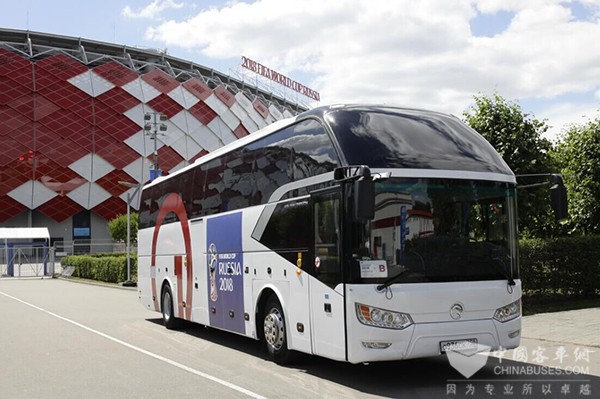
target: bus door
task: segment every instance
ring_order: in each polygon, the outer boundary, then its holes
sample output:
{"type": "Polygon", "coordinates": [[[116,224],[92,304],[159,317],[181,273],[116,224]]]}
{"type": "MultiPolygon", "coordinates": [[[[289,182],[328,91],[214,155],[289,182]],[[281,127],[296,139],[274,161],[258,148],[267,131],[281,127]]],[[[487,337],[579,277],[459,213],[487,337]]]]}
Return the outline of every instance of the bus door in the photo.
{"type": "Polygon", "coordinates": [[[313,232],[314,268],[315,280],[311,281],[309,298],[311,310],[312,346],[313,353],[338,360],[345,360],[344,307],[341,261],[341,247],[340,243],[341,233],[340,223],[342,219],[341,210],[341,194],[339,190],[327,190],[311,195],[311,208],[313,232]]]}

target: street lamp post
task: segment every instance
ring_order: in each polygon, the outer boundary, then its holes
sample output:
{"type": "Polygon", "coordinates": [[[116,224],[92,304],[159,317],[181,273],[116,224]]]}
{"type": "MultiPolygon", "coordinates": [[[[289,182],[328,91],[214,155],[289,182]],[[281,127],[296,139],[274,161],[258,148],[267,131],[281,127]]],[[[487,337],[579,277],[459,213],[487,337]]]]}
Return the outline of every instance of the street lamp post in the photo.
{"type": "Polygon", "coordinates": [[[167,116],[163,114],[154,112],[147,112],[144,116],[145,123],[144,128],[146,134],[150,135],[152,140],[154,140],[153,170],[154,171],[151,175],[151,182],[156,177],[160,176],[160,172],[158,163],[157,142],[157,134],[164,134],[167,130],[167,126],[164,122],[167,120],[167,116]]]}
{"type": "Polygon", "coordinates": [[[127,236],[126,240],[127,266],[127,280],[123,284],[123,286],[136,286],[136,283],[131,281],[131,244],[130,246],[131,238],[131,231],[130,210],[131,202],[141,187],[141,185],[124,181],[119,181],[118,183],[124,186],[131,188],[135,188],[135,191],[133,193],[127,192],[127,236]]]}

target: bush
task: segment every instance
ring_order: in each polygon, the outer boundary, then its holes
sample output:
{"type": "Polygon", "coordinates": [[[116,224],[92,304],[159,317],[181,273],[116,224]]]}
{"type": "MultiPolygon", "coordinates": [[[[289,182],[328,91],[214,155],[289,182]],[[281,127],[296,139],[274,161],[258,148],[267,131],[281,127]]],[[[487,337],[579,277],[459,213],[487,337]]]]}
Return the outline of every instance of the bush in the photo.
{"type": "Polygon", "coordinates": [[[575,296],[579,297],[600,295],[600,236],[585,236],[583,237],[562,237],[546,239],[529,239],[520,241],[520,269],[524,295],[531,297],[540,296],[560,297],[575,296]]]}
{"type": "MultiPolygon", "coordinates": [[[[528,297],[582,297],[600,295],[600,236],[586,236],[582,237],[563,237],[544,239],[522,239],[519,244],[521,277],[524,295],[528,297]]],[[[60,263],[64,266],[75,266],[74,277],[84,278],[115,283],[125,281],[127,276],[126,254],[110,254],[80,255],[72,255],[64,257],[60,263]]],[[[131,260],[131,274],[133,282],[137,280],[137,257],[132,253],[131,260]]]]}
{"type": "MultiPolygon", "coordinates": [[[[72,266],[75,268],[72,276],[82,278],[115,283],[126,281],[127,277],[127,260],[126,255],[120,254],[95,254],[93,255],[71,255],[64,257],[61,261],[62,268],[72,266]]],[[[131,278],[133,281],[137,280],[137,260],[135,254],[131,255],[131,278]]]]}

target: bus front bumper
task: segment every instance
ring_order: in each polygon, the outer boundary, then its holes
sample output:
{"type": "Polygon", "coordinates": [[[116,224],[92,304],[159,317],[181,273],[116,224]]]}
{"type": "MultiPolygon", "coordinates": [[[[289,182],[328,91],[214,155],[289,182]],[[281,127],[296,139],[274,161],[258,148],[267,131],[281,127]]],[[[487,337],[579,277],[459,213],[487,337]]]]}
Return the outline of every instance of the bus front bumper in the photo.
{"type": "Polygon", "coordinates": [[[442,346],[446,347],[455,343],[459,346],[463,343],[476,343],[482,346],[489,347],[489,351],[516,348],[520,342],[521,316],[511,321],[501,323],[492,319],[452,322],[419,323],[402,330],[385,329],[362,325],[357,323],[352,326],[352,331],[348,337],[348,362],[355,363],[381,361],[388,361],[437,356],[443,354],[442,346]]]}

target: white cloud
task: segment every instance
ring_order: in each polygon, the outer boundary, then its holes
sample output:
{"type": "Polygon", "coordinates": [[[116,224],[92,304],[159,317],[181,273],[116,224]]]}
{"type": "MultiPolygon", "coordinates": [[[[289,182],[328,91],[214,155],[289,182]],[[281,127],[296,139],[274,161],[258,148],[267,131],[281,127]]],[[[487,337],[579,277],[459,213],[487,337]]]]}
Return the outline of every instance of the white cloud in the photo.
{"type": "Polygon", "coordinates": [[[544,137],[554,142],[558,140],[564,132],[568,130],[571,125],[584,124],[598,117],[600,113],[600,102],[593,104],[578,104],[569,102],[565,102],[548,108],[535,117],[540,120],[547,119],[549,128],[544,137]]]}
{"type": "MultiPolygon", "coordinates": [[[[244,55],[294,78],[294,74],[304,73],[313,80],[304,83],[320,92],[323,103],[363,101],[417,106],[459,114],[471,103],[473,94],[488,94],[495,90],[508,99],[536,98],[549,99],[568,93],[596,91],[600,89],[600,47],[596,42],[600,34],[599,19],[575,20],[569,8],[570,1],[548,0],[466,0],[455,2],[424,0],[417,2],[406,0],[389,1],[353,0],[328,1],[316,0],[259,0],[249,3],[231,3],[221,8],[206,9],[183,21],[165,21],[147,30],[147,38],[169,46],[197,50],[210,57],[222,59],[238,58],[244,55]],[[501,10],[511,12],[514,16],[507,28],[493,37],[474,37],[469,22],[480,13],[494,13],[501,10]]],[[[585,0],[584,4],[592,16],[600,10],[598,1],[585,0]]]]}
{"type": "Polygon", "coordinates": [[[178,9],[183,7],[185,3],[177,3],[172,0],[155,0],[151,2],[151,3],[137,11],[135,11],[128,5],[125,6],[122,11],[122,15],[129,18],[134,18],[155,19],[159,18],[161,13],[165,10],[173,8],[174,9],[178,9]]]}

